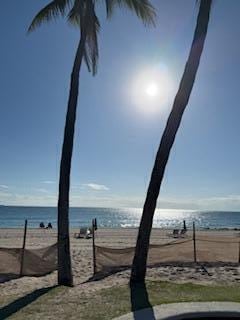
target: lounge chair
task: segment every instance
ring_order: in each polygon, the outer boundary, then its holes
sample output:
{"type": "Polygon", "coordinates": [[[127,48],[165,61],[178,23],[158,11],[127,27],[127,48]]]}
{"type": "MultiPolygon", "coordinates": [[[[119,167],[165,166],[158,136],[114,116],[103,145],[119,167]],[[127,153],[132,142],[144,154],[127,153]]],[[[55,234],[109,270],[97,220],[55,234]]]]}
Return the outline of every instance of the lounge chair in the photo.
{"type": "Polygon", "coordinates": [[[184,237],[186,235],[187,231],[187,229],[182,229],[179,235],[180,237],[184,237]]]}
{"type": "Polygon", "coordinates": [[[80,232],[78,233],[74,233],[74,238],[83,238],[88,239],[92,237],[92,232],[91,228],[86,227],[82,227],[81,229],[80,227],[80,232]]]}
{"type": "Polygon", "coordinates": [[[87,239],[92,237],[93,236],[93,232],[91,226],[89,229],[88,227],[85,238],[87,239]]]}
{"type": "Polygon", "coordinates": [[[174,229],[173,232],[173,234],[172,234],[174,238],[177,238],[179,235],[179,229],[174,229]]]}

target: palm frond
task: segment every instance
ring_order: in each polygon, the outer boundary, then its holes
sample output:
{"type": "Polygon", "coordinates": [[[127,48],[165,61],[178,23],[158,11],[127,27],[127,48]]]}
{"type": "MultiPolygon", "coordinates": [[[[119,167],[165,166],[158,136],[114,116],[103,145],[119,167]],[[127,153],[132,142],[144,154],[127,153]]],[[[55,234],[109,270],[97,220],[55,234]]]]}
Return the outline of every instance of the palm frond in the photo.
{"type": "Polygon", "coordinates": [[[84,59],[88,69],[90,71],[95,75],[97,70],[97,66],[99,53],[98,48],[98,33],[100,29],[100,24],[95,12],[95,0],[75,0],[74,5],[70,11],[68,15],[68,20],[71,24],[80,28],[82,34],[86,33],[85,34],[86,39],[85,42],[85,46],[84,59]]]}
{"type": "Polygon", "coordinates": [[[144,24],[149,25],[155,25],[155,21],[156,15],[155,9],[151,4],[149,0],[105,0],[106,6],[107,15],[109,18],[112,14],[115,6],[124,7],[125,7],[135,12],[138,17],[142,20],[144,24]]]}
{"type": "Polygon", "coordinates": [[[74,0],[54,0],[51,2],[41,10],[39,12],[34,18],[29,27],[28,32],[32,32],[33,31],[42,24],[51,20],[53,20],[59,17],[60,16],[64,16],[66,12],[70,7],[73,1],[74,0]]]}
{"type": "Polygon", "coordinates": [[[85,4],[86,0],[75,0],[73,6],[68,14],[68,21],[74,26],[81,27],[81,20],[83,20],[85,8],[85,4]]]}
{"type": "MultiPolygon", "coordinates": [[[[85,61],[89,71],[91,71],[93,75],[95,75],[97,71],[98,60],[99,56],[98,41],[98,28],[94,27],[94,28],[90,34],[89,32],[86,40],[86,44],[84,56],[85,61]]],[[[98,25],[97,21],[96,20],[93,24],[98,25]]]]}
{"type": "Polygon", "coordinates": [[[85,61],[88,66],[92,66],[88,69],[91,69],[92,74],[95,75],[97,71],[98,60],[99,56],[98,41],[98,34],[100,30],[100,23],[97,16],[95,12],[95,8],[94,3],[92,0],[87,0],[89,8],[85,11],[87,12],[85,19],[86,23],[87,36],[86,39],[85,56],[84,54],[85,61]]]}
{"type": "MultiPolygon", "coordinates": [[[[60,16],[67,16],[69,23],[79,28],[81,34],[85,36],[85,40],[84,59],[88,69],[90,71],[95,75],[96,74],[99,54],[98,45],[98,35],[100,28],[100,24],[95,11],[95,4],[98,0],[53,0],[38,13],[33,20],[28,30],[29,33],[45,22],[56,19],[60,16]]],[[[146,24],[154,24],[155,16],[156,16],[154,7],[150,4],[150,0],[104,0],[106,5],[107,16],[110,17],[115,7],[125,7],[136,13],[137,16],[146,24]]]]}

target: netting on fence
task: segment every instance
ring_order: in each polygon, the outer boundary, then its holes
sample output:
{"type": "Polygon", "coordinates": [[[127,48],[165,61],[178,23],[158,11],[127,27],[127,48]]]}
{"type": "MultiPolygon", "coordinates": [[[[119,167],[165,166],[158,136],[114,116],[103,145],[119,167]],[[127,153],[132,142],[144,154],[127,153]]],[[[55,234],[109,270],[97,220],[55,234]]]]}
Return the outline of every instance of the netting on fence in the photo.
{"type": "Polygon", "coordinates": [[[196,251],[197,261],[202,262],[224,262],[239,263],[239,240],[235,238],[229,237],[225,237],[215,236],[214,238],[210,236],[197,236],[196,241],[196,251]]]}
{"type": "MultiPolygon", "coordinates": [[[[154,245],[150,245],[148,255],[148,266],[153,266],[158,264],[162,262],[173,262],[182,261],[189,262],[193,260],[192,240],[180,240],[164,244],[154,245]]],[[[96,246],[96,272],[109,272],[123,268],[131,267],[135,251],[135,247],[125,248],[121,249],[109,248],[96,246]]]]}
{"type": "Polygon", "coordinates": [[[23,263],[22,268],[22,276],[42,276],[47,274],[57,269],[57,244],[44,248],[36,249],[24,249],[24,255],[22,256],[22,248],[0,248],[0,276],[8,275],[15,276],[19,276],[21,268],[21,263],[23,263]]]}
{"type": "MultiPolygon", "coordinates": [[[[214,263],[219,262],[239,263],[239,241],[235,238],[227,238],[227,239],[207,237],[200,237],[195,240],[196,256],[194,254],[194,242],[192,238],[185,239],[181,239],[162,244],[150,245],[148,255],[147,266],[151,267],[167,263],[179,263],[206,262],[214,263]]],[[[109,273],[131,267],[135,251],[135,247],[124,248],[120,249],[95,246],[96,270],[95,268],[96,273],[109,273]]]]}

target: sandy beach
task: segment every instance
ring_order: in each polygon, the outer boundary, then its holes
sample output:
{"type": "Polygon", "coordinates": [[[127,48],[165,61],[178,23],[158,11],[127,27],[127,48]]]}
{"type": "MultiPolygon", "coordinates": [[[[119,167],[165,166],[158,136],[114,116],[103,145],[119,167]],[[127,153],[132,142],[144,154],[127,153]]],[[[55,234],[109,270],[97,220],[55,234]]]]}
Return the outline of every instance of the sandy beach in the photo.
{"type": "MultiPolygon", "coordinates": [[[[240,284],[240,269],[237,263],[208,264],[205,269],[189,264],[178,263],[180,264],[171,264],[148,269],[147,278],[154,280],[164,280],[176,282],[184,282],[220,284],[240,284]]],[[[93,274],[92,261],[92,239],[75,239],[73,235],[79,230],[71,229],[71,247],[75,289],[77,290],[81,287],[86,294],[99,289],[127,283],[129,279],[130,271],[128,270],[122,271],[97,281],[87,282],[93,274]]],[[[0,284],[0,296],[6,296],[10,294],[23,295],[39,288],[51,286],[57,284],[57,272],[54,272],[49,275],[42,277],[25,277],[13,280],[0,284]]],[[[125,229],[99,229],[96,233],[96,244],[103,247],[122,248],[134,246],[136,241],[137,229],[125,229]]],[[[56,230],[51,230],[29,229],[27,233],[26,249],[45,247],[55,243],[57,238],[56,230]]],[[[22,243],[23,233],[23,229],[0,229],[0,247],[21,247],[22,243]]],[[[220,239],[239,241],[239,231],[197,231],[197,236],[207,239],[215,240],[220,239]]],[[[151,243],[156,244],[160,244],[168,241],[172,238],[169,235],[170,231],[157,229],[152,231],[151,243]]],[[[222,246],[222,251],[226,253],[226,257],[231,253],[231,249],[225,249],[222,246]]],[[[192,234],[189,229],[187,237],[191,238],[192,234]]],[[[216,246],[213,241],[211,246],[216,246]]],[[[210,247],[213,251],[215,247],[210,247]]]]}

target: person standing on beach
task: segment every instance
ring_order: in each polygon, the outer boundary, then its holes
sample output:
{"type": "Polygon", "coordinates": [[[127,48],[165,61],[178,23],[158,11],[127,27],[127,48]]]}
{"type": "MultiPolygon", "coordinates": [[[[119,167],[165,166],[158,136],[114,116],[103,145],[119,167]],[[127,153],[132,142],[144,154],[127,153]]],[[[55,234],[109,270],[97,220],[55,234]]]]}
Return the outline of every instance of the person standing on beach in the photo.
{"type": "Polygon", "coordinates": [[[186,230],[187,230],[186,223],[185,219],[184,221],[183,219],[183,229],[186,230]]]}

